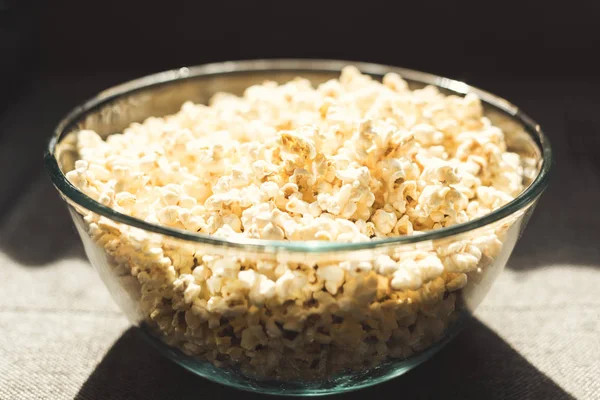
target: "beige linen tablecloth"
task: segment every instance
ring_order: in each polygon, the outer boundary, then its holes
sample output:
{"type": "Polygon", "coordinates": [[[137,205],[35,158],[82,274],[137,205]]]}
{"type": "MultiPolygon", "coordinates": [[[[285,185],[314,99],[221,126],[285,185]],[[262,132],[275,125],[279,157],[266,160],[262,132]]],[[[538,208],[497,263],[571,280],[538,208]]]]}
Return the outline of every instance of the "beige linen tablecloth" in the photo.
{"type": "MultiPolygon", "coordinates": [[[[600,118],[595,97],[599,83],[577,82],[485,82],[481,85],[516,102],[546,128],[556,151],[556,168],[550,186],[508,264],[468,327],[449,345],[429,361],[401,377],[376,387],[343,395],[349,398],[373,397],[395,399],[429,398],[476,399],[600,399],[600,164],[592,158],[599,153],[600,118]]],[[[41,171],[41,150],[56,121],[74,104],[123,77],[107,77],[90,80],[62,79],[40,80],[0,116],[0,310],[0,400],[47,399],[212,399],[240,396],[247,398],[262,397],[229,389],[196,377],[163,357],[145,343],[113,303],[99,278],[86,260],[67,213],[46,176],[41,171]]]]}

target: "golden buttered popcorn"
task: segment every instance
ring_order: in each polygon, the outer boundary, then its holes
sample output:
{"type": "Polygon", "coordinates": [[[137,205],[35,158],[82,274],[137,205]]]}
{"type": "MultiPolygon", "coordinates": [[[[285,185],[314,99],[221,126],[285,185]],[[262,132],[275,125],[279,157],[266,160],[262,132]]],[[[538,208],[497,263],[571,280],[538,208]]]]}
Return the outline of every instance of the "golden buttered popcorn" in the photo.
{"type": "MultiPolygon", "coordinates": [[[[518,154],[507,151],[503,132],[486,118],[477,96],[445,96],[432,86],[412,91],[400,76],[388,73],[381,83],[347,66],[338,80],[331,80],[315,88],[302,77],[281,85],[271,82],[249,87],[241,97],[223,93],[216,94],[208,105],[185,103],[177,114],[136,123],[104,140],[87,129],[77,133],[78,162],[66,178],[91,198],[117,211],[154,224],[229,239],[356,242],[415,235],[473,220],[506,204],[523,190],[523,162],[518,154]]],[[[85,217],[89,234],[105,251],[116,272],[126,278],[144,321],[157,330],[166,342],[219,366],[234,366],[253,376],[275,379],[321,378],[346,369],[367,368],[390,358],[405,358],[428,347],[441,337],[458,310],[459,294],[471,277],[486,268],[502,249],[502,229],[489,228],[474,237],[439,243],[420,243],[366,259],[307,262],[208,253],[191,243],[177,242],[88,213],[85,217]]]]}

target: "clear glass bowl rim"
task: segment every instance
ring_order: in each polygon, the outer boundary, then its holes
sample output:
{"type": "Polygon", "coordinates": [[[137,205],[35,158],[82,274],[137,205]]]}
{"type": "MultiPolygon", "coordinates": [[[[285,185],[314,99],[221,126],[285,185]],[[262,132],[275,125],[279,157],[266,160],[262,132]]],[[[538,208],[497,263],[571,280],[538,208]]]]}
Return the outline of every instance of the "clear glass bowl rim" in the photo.
{"type": "Polygon", "coordinates": [[[63,197],[88,210],[117,222],[147,231],[186,241],[263,253],[287,252],[320,253],[366,250],[441,239],[460,234],[491,224],[523,209],[538,198],[547,186],[552,163],[552,151],[549,141],[539,125],[514,105],[504,99],[460,81],[400,67],[353,61],[314,59],[269,59],[220,62],[176,69],[150,75],[118,85],[103,91],[75,108],[63,118],[55,129],[44,154],[45,168],[55,186],[63,197]],[[69,132],[75,122],[88,113],[111,101],[139,90],[196,77],[271,71],[294,71],[339,72],[345,65],[354,65],[364,73],[380,77],[389,72],[395,72],[410,81],[436,86],[458,94],[475,93],[484,102],[502,111],[521,123],[532,137],[541,152],[542,162],[539,173],[533,182],[518,196],[510,202],[485,216],[460,224],[411,236],[402,236],[355,243],[316,241],[279,241],[255,239],[226,239],[152,224],[116,211],[99,203],[79,190],[67,180],[54,155],[57,145],[64,134],[69,132]]]}

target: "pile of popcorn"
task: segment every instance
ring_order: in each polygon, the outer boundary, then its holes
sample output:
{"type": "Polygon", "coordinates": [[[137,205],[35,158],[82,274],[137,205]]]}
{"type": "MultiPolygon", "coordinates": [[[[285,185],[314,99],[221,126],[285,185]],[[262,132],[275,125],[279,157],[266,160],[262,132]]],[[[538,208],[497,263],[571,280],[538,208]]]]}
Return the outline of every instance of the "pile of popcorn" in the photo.
{"type": "MultiPolygon", "coordinates": [[[[417,234],[473,220],[507,203],[523,190],[522,157],[507,150],[503,131],[485,117],[477,95],[445,96],[432,86],[412,91],[399,75],[390,72],[379,82],[351,67],[344,68],[339,78],[314,87],[302,77],[284,84],[269,82],[247,88],[241,97],[218,92],[208,105],[185,103],[177,114],[133,124],[122,132],[103,139],[93,131],[83,130],[77,133],[78,160],[67,176],[70,182],[93,199],[117,211],[154,224],[230,240],[251,238],[268,240],[357,242],[417,234]]],[[[387,247],[369,259],[347,258],[282,260],[275,255],[223,255],[190,242],[178,241],[118,223],[83,210],[90,238],[103,249],[115,273],[133,282],[129,289],[135,297],[141,318],[169,344],[222,367],[235,367],[254,377],[274,379],[317,379],[351,369],[369,368],[391,358],[406,358],[439,340],[460,311],[460,290],[486,270],[501,251],[507,225],[491,228],[470,238],[387,247]]]]}

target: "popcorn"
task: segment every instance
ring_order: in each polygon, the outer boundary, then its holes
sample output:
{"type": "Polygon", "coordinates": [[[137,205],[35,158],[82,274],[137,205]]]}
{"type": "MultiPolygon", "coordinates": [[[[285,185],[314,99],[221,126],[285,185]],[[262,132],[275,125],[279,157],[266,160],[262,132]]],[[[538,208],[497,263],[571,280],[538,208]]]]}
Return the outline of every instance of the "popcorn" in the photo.
{"type": "Polygon", "coordinates": [[[271,280],[263,275],[259,275],[257,280],[257,284],[255,284],[250,292],[249,298],[252,303],[258,305],[262,305],[266,301],[272,298],[276,295],[277,291],[276,283],[271,280]]]}
{"type": "Polygon", "coordinates": [[[381,234],[386,235],[392,231],[395,226],[397,222],[397,218],[394,212],[389,212],[382,209],[378,209],[371,218],[372,222],[374,223],[375,227],[381,234]]]}
{"type": "Polygon", "coordinates": [[[305,289],[305,286],[308,281],[307,277],[300,272],[287,270],[282,276],[278,278],[275,284],[275,289],[278,297],[283,300],[287,300],[299,298],[303,297],[303,289],[305,289]]]}
{"type": "MultiPolygon", "coordinates": [[[[80,159],[66,176],[73,185],[92,198],[117,211],[156,224],[226,239],[246,239],[357,242],[416,235],[476,219],[506,204],[523,190],[524,162],[518,154],[507,151],[503,131],[484,116],[481,102],[475,95],[445,96],[432,86],[412,91],[401,77],[391,72],[379,83],[352,67],[344,67],[339,80],[331,80],[314,88],[303,78],[280,85],[272,81],[250,87],[240,97],[218,92],[207,106],[186,102],[177,114],[148,119],[104,140],[94,132],[82,129],[77,136],[80,159]]],[[[378,248],[365,257],[326,255],[238,254],[154,235],[89,213],[84,218],[91,239],[104,250],[115,274],[134,282],[126,287],[138,302],[140,318],[168,343],[220,367],[234,366],[251,376],[273,379],[320,379],[344,370],[373,367],[390,358],[406,358],[436,343],[460,312],[462,288],[477,284],[477,274],[484,273],[501,251],[510,220],[500,226],[481,228],[475,236],[378,248]]]]}
{"type": "Polygon", "coordinates": [[[393,277],[391,281],[391,287],[396,290],[416,290],[422,285],[423,281],[418,265],[414,260],[407,260],[402,262],[398,269],[393,273],[393,277]]]}
{"type": "Polygon", "coordinates": [[[324,286],[327,290],[327,291],[333,295],[336,295],[342,285],[344,281],[344,273],[343,269],[338,266],[334,265],[329,265],[327,266],[323,266],[318,269],[316,274],[319,279],[325,282],[324,286]]]}

